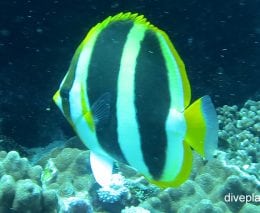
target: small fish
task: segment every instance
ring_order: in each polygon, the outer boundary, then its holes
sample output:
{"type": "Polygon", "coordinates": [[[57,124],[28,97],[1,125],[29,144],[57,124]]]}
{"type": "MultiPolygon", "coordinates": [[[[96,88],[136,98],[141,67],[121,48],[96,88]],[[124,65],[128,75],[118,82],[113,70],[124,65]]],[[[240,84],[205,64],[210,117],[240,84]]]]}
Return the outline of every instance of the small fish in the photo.
{"type": "Polygon", "coordinates": [[[217,148],[218,134],[218,124],[215,109],[209,96],[204,96],[190,105],[191,91],[184,64],[166,33],[153,25],[142,15],[127,13],[120,13],[106,19],[92,28],[77,49],[71,62],[69,69],[53,99],[84,144],[91,150],[90,159],[91,167],[96,181],[103,186],[108,185],[112,176],[113,162],[119,161],[129,165],[145,176],[150,182],[164,188],[178,186],[188,179],[192,166],[192,149],[207,159],[212,158],[213,151],[217,148]]]}

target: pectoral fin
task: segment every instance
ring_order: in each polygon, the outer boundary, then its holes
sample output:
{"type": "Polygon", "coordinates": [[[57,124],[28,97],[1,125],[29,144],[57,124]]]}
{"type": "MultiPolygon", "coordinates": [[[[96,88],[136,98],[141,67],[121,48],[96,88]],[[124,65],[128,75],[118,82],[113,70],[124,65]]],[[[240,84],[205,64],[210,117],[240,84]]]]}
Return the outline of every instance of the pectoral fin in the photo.
{"type": "Polygon", "coordinates": [[[105,93],[92,105],[91,110],[91,111],[93,115],[94,121],[96,128],[103,125],[102,124],[108,123],[107,122],[109,118],[110,114],[110,112],[111,98],[110,93],[105,93]]]}
{"type": "Polygon", "coordinates": [[[91,151],[90,156],[90,162],[92,171],[96,181],[103,187],[108,186],[111,182],[113,166],[113,161],[112,159],[99,154],[97,154],[91,151]]]}

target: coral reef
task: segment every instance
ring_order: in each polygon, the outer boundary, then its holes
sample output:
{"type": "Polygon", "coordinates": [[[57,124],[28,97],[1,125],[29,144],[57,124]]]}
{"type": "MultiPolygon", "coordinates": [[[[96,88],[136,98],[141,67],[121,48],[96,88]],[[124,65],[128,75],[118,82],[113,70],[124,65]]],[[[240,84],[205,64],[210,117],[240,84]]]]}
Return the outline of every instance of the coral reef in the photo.
{"type": "MultiPolygon", "coordinates": [[[[123,164],[117,163],[113,177],[109,186],[105,187],[100,187],[93,178],[89,162],[89,151],[76,148],[79,141],[76,137],[65,144],[72,144],[72,148],[68,148],[67,145],[57,146],[53,144],[45,148],[31,150],[26,153],[39,153],[27,159],[21,157],[17,151],[0,151],[0,212],[7,213],[11,212],[42,213],[90,213],[94,212],[111,213],[168,213],[192,213],[210,212],[217,213],[243,213],[260,212],[260,183],[259,179],[260,169],[260,145],[259,141],[260,127],[260,101],[247,101],[241,109],[237,106],[224,106],[217,109],[220,126],[219,135],[219,148],[211,161],[205,161],[195,153],[193,161],[193,167],[190,179],[177,188],[168,188],[163,190],[151,184],[134,170],[123,164]]],[[[62,144],[60,141],[54,144],[62,144]]]]}
{"type": "MultiPolygon", "coordinates": [[[[128,174],[121,175],[117,173],[113,175],[111,182],[109,186],[99,188],[97,191],[97,195],[98,200],[96,202],[96,209],[101,209],[106,210],[109,212],[120,212],[126,206],[138,205],[139,203],[152,196],[156,196],[160,190],[156,187],[150,184],[142,177],[139,178],[134,175],[134,179],[124,177],[128,174]]],[[[131,208],[131,210],[135,208],[131,208]]],[[[126,211],[130,211],[129,209],[126,211]]]]}
{"type": "Polygon", "coordinates": [[[256,101],[248,100],[240,110],[238,110],[238,106],[224,106],[217,109],[220,128],[219,135],[219,142],[220,148],[226,152],[225,160],[228,164],[232,165],[236,165],[243,171],[247,173],[255,175],[259,180],[260,172],[260,138],[259,140],[260,132],[260,101],[256,101]]]}
{"type": "Polygon", "coordinates": [[[109,186],[101,187],[101,188],[97,190],[98,200],[104,203],[109,203],[113,204],[117,202],[124,203],[125,203],[125,201],[130,199],[130,191],[128,187],[125,185],[126,181],[124,177],[122,175],[118,174],[113,174],[111,182],[109,186]]]}
{"type": "MultiPolygon", "coordinates": [[[[139,206],[151,211],[159,213],[166,212],[190,212],[194,213],[207,212],[216,212],[220,213],[229,212],[239,212],[247,202],[229,202],[231,197],[233,198],[237,196],[246,195],[259,195],[260,191],[260,185],[258,181],[256,181],[255,177],[249,175],[245,176],[238,170],[233,169],[223,163],[222,160],[217,158],[205,164],[203,160],[196,156],[194,160],[194,166],[191,179],[186,182],[178,188],[169,188],[160,192],[156,197],[152,197],[139,204],[139,206]]],[[[260,203],[254,202],[250,202],[251,206],[254,206],[259,209],[260,208],[255,206],[260,203]]]]}
{"type": "Polygon", "coordinates": [[[44,168],[41,177],[42,188],[49,190],[55,190],[57,193],[59,199],[60,211],[65,213],[76,212],[92,212],[92,204],[91,206],[92,199],[89,193],[92,187],[96,184],[92,175],[89,163],[89,151],[84,151],[74,148],[64,148],[58,153],[54,150],[51,154],[52,158],[48,158],[47,162],[43,161],[39,162],[44,168]]]}
{"type": "Polygon", "coordinates": [[[67,148],[58,153],[57,157],[49,159],[43,169],[41,165],[32,166],[29,162],[27,158],[21,158],[15,150],[8,153],[4,152],[5,151],[0,152],[0,212],[8,212],[11,210],[17,212],[41,212],[45,213],[58,212],[66,213],[73,212],[92,212],[92,207],[89,202],[88,190],[95,183],[87,166],[88,153],[75,149],[71,149],[67,148]]]}
{"type": "Polygon", "coordinates": [[[58,208],[58,201],[57,196],[55,191],[51,190],[44,190],[40,187],[41,183],[41,178],[42,168],[38,165],[32,167],[26,158],[21,158],[16,151],[12,151],[8,153],[1,151],[0,154],[0,212],[5,212],[7,213],[12,211],[21,213],[26,212],[47,212],[55,212],[58,208]]]}

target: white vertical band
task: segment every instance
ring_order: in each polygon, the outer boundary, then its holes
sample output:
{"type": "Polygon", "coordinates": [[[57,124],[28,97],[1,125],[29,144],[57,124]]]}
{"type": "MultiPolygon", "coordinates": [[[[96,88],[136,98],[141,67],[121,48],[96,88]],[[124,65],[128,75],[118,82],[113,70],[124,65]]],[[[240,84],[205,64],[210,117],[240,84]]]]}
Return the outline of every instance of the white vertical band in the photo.
{"type": "Polygon", "coordinates": [[[120,147],[125,157],[129,164],[135,168],[140,172],[145,175],[149,177],[150,175],[147,167],[144,162],[141,146],[141,141],[139,133],[138,124],[136,119],[135,98],[135,87],[134,82],[136,63],[137,57],[140,50],[140,46],[145,34],[145,28],[141,25],[137,23],[133,26],[128,35],[126,43],[125,43],[121,61],[118,82],[117,110],[118,126],[118,139],[120,147]]]}
{"type": "Polygon", "coordinates": [[[97,38],[100,32],[100,30],[92,34],[90,39],[86,43],[84,39],[84,44],[79,55],[75,73],[75,79],[72,88],[70,92],[70,101],[71,117],[73,122],[75,126],[75,130],[76,130],[79,136],[86,146],[91,150],[95,151],[95,153],[106,156],[109,156],[100,145],[97,139],[95,132],[90,129],[88,124],[84,118],[82,105],[81,100],[84,95],[84,101],[86,101],[86,105],[90,111],[91,105],[90,107],[87,92],[87,83],[89,64],[91,59],[91,55],[97,38]],[[81,93],[84,92],[84,94],[81,93]]]}
{"type": "Polygon", "coordinates": [[[161,50],[163,54],[166,64],[166,66],[168,71],[169,87],[171,99],[171,108],[174,108],[181,112],[184,110],[184,97],[182,81],[181,74],[176,61],[172,52],[164,37],[159,33],[157,33],[157,36],[160,42],[161,50]]]}
{"type": "Polygon", "coordinates": [[[184,95],[181,74],[176,61],[172,52],[164,37],[159,33],[157,35],[159,39],[162,51],[168,72],[169,85],[170,97],[171,97],[170,110],[166,121],[166,125],[165,129],[167,136],[167,141],[166,160],[163,174],[161,180],[166,181],[172,181],[177,176],[180,171],[182,167],[184,155],[183,144],[183,140],[185,136],[186,130],[186,126],[185,119],[183,115],[184,105],[184,95]]]}

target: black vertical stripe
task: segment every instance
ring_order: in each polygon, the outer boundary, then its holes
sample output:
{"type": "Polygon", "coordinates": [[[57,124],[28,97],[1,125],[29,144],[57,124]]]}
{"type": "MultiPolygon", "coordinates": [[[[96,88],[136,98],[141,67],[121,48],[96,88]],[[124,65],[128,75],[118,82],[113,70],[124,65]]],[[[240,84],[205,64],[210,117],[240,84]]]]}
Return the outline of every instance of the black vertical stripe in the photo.
{"type": "Polygon", "coordinates": [[[166,159],[167,139],[165,129],[166,121],[170,106],[170,94],[166,66],[160,47],[158,39],[153,31],[147,30],[144,38],[141,44],[140,52],[137,58],[137,63],[135,77],[135,103],[137,114],[137,119],[139,126],[141,141],[141,145],[145,163],[154,179],[159,179],[163,171],[166,159]]]}
{"type": "Polygon", "coordinates": [[[69,122],[72,122],[71,117],[71,113],[69,99],[69,94],[74,82],[76,69],[76,65],[78,60],[79,55],[78,52],[76,52],[73,57],[72,61],[69,68],[68,74],[60,89],[60,94],[62,103],[62,107],[64,114],[64,115],[69,122]]]}
{"type": "Polygon", "coordinates": [[[120,64],[124,46],[126,42],[127,36],[129,32],[133,25],[133,21],[118,21],[113,23],[108,26],[98,35],[93,51],[90,62],[87,83],[87,92],[89,100],[91,106],[104,94],[109,92],[111,99],[110,114],[109,121],[101,128],[96,129],[97,133],[98,140],[103,149],[109,153],[115,158],[122,161],[126,162],[126,161],[118,143],[116,110],[117,90],[118,75],[120,68],[120,64]]]}

